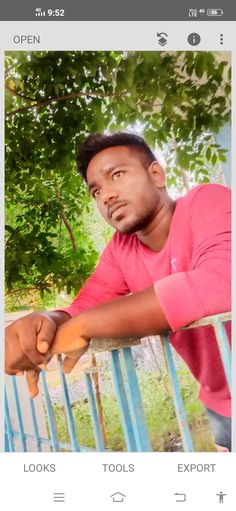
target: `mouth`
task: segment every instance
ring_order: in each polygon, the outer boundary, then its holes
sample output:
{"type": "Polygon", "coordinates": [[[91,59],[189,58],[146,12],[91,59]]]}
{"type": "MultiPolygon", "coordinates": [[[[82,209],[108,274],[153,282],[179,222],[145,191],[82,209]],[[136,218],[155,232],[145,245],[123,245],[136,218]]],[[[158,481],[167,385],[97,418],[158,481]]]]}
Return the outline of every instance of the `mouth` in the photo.
{"type": "Polygon", "coordinates": [[[121,212],[120,210],[125,207],[126,207],[126,204],[124,203],[117,203],[112,206],[108,207],[108,216],[111,220],[115,215],[116,217],[116,214],[119,210],[119,214],[121,212]]]}

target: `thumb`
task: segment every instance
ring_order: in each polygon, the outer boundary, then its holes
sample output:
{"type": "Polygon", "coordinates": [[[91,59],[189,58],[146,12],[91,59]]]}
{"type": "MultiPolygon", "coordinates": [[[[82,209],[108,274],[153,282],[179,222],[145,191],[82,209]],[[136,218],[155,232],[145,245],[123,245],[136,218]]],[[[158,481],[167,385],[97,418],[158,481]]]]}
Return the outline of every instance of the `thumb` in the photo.
{"type": "Polygon", "coordinates": [[[52,320],[48,318],[44,318],[41,325],[40,329],[37,334],[37,342],[36,346],[38,351],[43,354],[47,353],[54,339],[55,334],[57,329],[56,323],[52,320]]]}
{"type": "Polygon", "coordinates": [[[62,369],[64,373],[70,373],[75,366],[78,361],[83,355],[87,350],[88,348],[89,343],[87,343],[86,346],[75,351],[70,352],[69,354],[64,357],[62,364],[62,369]]]}
{"type": "Polygon", "coordinates": [[[67,356],[63,359],[62,365],[62,369],[65,374],[70,373],[77,363],[80,357],[76,358],[78,359],[73,359],[67,356]]]}

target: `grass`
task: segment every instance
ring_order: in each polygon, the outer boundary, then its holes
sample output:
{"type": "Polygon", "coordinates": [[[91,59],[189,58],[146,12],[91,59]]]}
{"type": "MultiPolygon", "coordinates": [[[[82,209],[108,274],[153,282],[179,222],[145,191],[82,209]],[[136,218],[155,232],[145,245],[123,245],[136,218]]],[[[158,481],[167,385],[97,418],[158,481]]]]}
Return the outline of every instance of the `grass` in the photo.
{"type": "MultiPolygon", "coordinates": [[[[171,451],[182,450],[179,430],[171,397],[171,390],[168,380],[158,377],[157,372],[151,372],[137,371],[144,409],[148,426],[150,440],[154,451],[171,451]]],[[[196,451],[206,452],[215,450],[214,445],[203,406],[197,397],[198,386],[186,367],[179,369],[178,374],[181,387],[182,396],[196,451]]],[[[101,394],[101,398],[107,442],[107,449],[113,451],[121,451],[126,450],[119,411],[116,399],[114,394],[108,395],[101,394]]],[[[80,445],[95,449],[95,444],[92,425],[90,415],[90,409],[87,400],[83,400],[73,405],[72,409],[76,430],[78,440],[80,445]]],[[[61,406],[55,405],[54,409],[57,426],[59,440],[65,442],[70,442],[66,423],[64,410],[61,406]]]]}

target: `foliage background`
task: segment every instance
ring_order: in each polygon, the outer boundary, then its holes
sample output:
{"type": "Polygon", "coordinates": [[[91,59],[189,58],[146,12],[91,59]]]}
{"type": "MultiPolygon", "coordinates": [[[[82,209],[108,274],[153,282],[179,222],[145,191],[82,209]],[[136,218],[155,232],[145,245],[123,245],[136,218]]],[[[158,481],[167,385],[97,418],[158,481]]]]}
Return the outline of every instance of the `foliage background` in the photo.
{"type": "Polygon", "coordinates": [[[112,52],[7,52],[5,78],[6,96],[6,275],[7,307],[13,310],[33,296],[34,305],[37,296],[44,296],[44,304],[53,296],[65,297],[69,294],[75,294],[93,270],[99,254],[112,233],[98,218],[83,183],[76,170],[75,161],[76,148],[88,134],[103,131],[130,130],[142,134],[158,156],[165,159],[168,186],[175,195],[184,192],[196,183],[213,181],[224,182],[221,165],[225,158],[225,150],[215,143],[215,134],[230,121],[230,57],[228,53],[202,52],[112,52]]]}

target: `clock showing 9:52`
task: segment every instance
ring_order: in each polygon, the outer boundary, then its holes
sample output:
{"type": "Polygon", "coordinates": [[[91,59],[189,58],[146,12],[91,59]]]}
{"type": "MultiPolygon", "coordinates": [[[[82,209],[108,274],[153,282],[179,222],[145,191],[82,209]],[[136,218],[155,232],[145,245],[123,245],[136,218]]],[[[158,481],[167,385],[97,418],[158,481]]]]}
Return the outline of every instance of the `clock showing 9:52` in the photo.
{"type": "Polygon", "coordinates": [[[38,17],[65,17],[65,9],[58,9],[60,8],[53,9],[49,9],[45,10],[42,8],[36,8],[35,11],[35,16],[38,17]]]}

